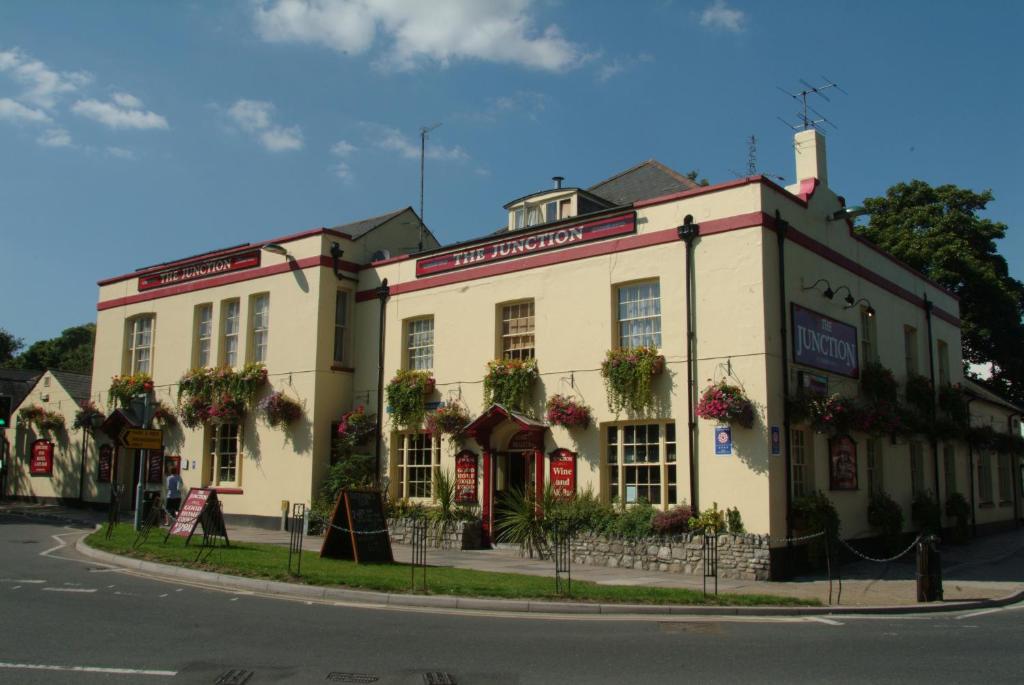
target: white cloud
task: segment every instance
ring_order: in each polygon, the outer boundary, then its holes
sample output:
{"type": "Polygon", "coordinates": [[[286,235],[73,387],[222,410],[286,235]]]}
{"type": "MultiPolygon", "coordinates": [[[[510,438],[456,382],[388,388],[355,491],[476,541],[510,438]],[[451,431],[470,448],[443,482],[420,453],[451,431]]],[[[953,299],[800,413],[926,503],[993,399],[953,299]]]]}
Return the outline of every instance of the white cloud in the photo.
{"type": "Polygon", "coordinates": [[[61,94],[73,92],[92,81],[92,76],[86,72],[57,72],[51,69],[44,63],[28,56],[18,49],[0,51],[0,72],[10,73],[13,79],[24,86],[25,90],[19,95],[18,99],[48,110],[54,108],[58,98],[61,94]]]}
{"type": "Polygon", "coordinates": [[[340,161],[331,166],[331,171],[339,178],[347,182],[354,180],[354,175],[349,164],[343,161],[340,161]]]}
{"type": "Polygon", "coordinates": [[[725,0],[715,0],[712,4],[703,10],[700,19],[700,25],[709,28],[726,30],[732,32],[740,32],[744,30],[746,22],[746,15],[744,11],[729,8],[725,0]]]}
{"type": "Polygon", "coordinates": [[[167,120],[161,115],[143,109],[141,101],[134,97],[125,93],[116,93],[113,97],[114,102],[103,102],[93,99],[80,100],[74,103],[71,109],[75,113],[98,122],[115,129],[127,128],[138,129],[168,129],[167,120]]]}
{"type": "Polygon", "coordinates": [[[255,136],[265,149],[272,152],[277,152],[297,150],[303,148],[304,142],[300,126],[283,127],[273,123],[274,106],[271,102],[240,99],[231,106],[227,113],[230,119],[242,130],[255,136]]]}
{"type": "Polygon", "coordinates": [[[37,140],[38,143],[46,147],[68,147],[72,145],[72,140],[70,135],[67,130],[61,128],[47,129],[37,140]]]}
{"type": "Polygon", "coordinates": [[[121,159],[131,160],[135,158],[135,153],[131,150],[113,146],[109,146],[105,149],[109,155],[121,159]]]}
{"type": "MultiPolygon", "coordinates": [[[[398,129],[378,124],[368,123],[363,123],[362,126],[375,146],[387,150],[399,153],[403,157],[411,159],[419,159],[421,151],[420,142],[404,136],[398,129]]],[[[459,146],[447,147],[430,141],[428,137],[425,155],[427,159],[454,161],[464,161],[469,159],[469,155],[459,146]]]]}
{"type": "Polygon", "coordinates": [[[345,140],[339,140],[331,149],[331,153],[340,157],[347,157],[357,150],[357,147],[345,140]]]}
{"type": "Polygon", "coordinates": [[[599,82],[603,83],[620,74],[639,65],[651,62],[654,60],[653,56],[647,53],[642,53],[635,56],[630,56],[622,58],[617,58],[604,64],[598,69],[597,78],[599,82]]]}
{"type": "Polygon", "coordinates": [[[447,66],[454,61],[471,59],[510,64],[551,71],[559,71],[577,67],[589,57],[580,46],[565,39],[556,24],[537,31],[528,11],[533,0],[434,0],[430,3],[417,0],[261,0],[255,10],[256,31],[264,40],[272,42],[293,42],[318,44],[343,53],[360,54],[368,52],[380,36],[383,46],[376,62],[382,66],[405,70],[416,68],[426,62],[447,66]]]}
{"type": "Polygon", "coordinates": [[[28,107],[10,98],[0,98],[0,120],[4,120],[18,122],[41,123],[51,122],[51,118],[44,110],[28,107]]]}

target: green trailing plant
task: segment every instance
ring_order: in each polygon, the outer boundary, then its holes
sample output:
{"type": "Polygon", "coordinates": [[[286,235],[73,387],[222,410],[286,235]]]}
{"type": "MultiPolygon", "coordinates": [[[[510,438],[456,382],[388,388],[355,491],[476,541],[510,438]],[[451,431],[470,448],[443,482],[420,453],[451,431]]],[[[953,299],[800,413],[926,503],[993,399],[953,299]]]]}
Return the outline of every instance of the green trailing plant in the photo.
{"type": "Polygon", "coordinates": [[[839,435],[846,434],[855,429],[860,422],[860,412],[852,399],[836,394],[823,397],[810,397],[808,401],[808,413],[811,426],[816,432],[831,435],[839,435]]]}
{"type": "Polygon", "coordinates": [[[897,405],[886,400],[879,400],[861,407],[856,411],[853,422],[854,429],[875,437],[900,435],[904,432],[905,428],[897,405]]]}
{"type": "Polygon", "coordinates": [[[56,433],[65,430],[65,420],[63,415],[48,410],[38,405],[30,405],[19,410],[18,419],[24,424],[31,425],[37,433],[42,434],[56,433]]]}
{"type": "Polygon", "coordinates": [[[85,429],[92,430],[95,423],[101,423],[106,417],[92,400],[86,400],[81,403],[73,421],[73,428],[78,429],[85,429]]]}
{"type": "Polygon", "coordinates": [[[483,385],[485,405],[498,404],[508,409],[523,412],[529,412],[533,386],[539,376],[536,359],[496,359],[488,362],[483,385]]]}
{"type": "Polygon", "coordinates": [[[432,376],[429,371],[415,370],[399,370],[386,387],[386,395],[388,404],[391,409],[391,416],[393,423],[399,427],[409,429],[417,429],[421,427],[426,413],[425,398],[433,389],[435,384],[432,376]]]}
{"type": "Polygon", "coordinates": [[[142,393],[152,391],[154,386],[152,378],[147,373],[135,373],[137,374],[117,375],[112,377],[108,393],[108,408],[118,407],[127,408],[134,397],[142,393]]]}
{"type": "Polygon", "coordinates": [[[162,427],[167,428],[173,427],[178,423],[178,419],[173,408],[169,406],[161,400],[156,400],[153,406],[153,413],[152,417],[154,421],[158,422],[162,427]]]}
{"type": "Polygon", "coordinates": [[[919,528],[922,533],[941,533],[941,510],[938,501],[930,491],[919,492],[914,498],[912,505],[912,520],[919,528]]]}
{"type": "Polygon", "coordinates": [[[946,514],[955,520],[952,530],[952,541],[958,544],[965,544],[969,539],[969,533],[970,505],[964,495],[958,492],[954,492],[948,496],[945,505],[946,514]]]}
{"type": "Polygon", "coordinates": [[[471,418],[465,406],[460,401],[451,401],[433,411],[426,414],[426,431],[436,435],[446,435],[453,446],[457,445],[460,434],[470,424],[471,418]]]}
{"type": "Polygon", "coordinates": [[[735,507],[726,510],[726,521],[728,528],[728,532],[733,535],[742,535],[746,533],[746,530],[739,509],[735,507]]]}
{"type": "Polygon", "coordinates": [[[690,519],[689,524],[690,530],[697,533],[723,533],[727,531],[726,514],[717,508],[717,502],[713,502],[712,506],[702,511],[699,515],[690,519]]]}
{"type": "Polygon", "coordinates": [[[195,429],[204,423],[231,423],[239,421],[253,403],[257,392],[267,383],[267,369],[261,364],[249,364],[237,371],[229,367],[213,368],[196,368],[185,373],[179,381],[178,394],[178,413],[184,425],[195,429]]]}
{"type": "Polygon", "coordinates": [[[332,442],[332,450],[336,459],[346,456],[366,444],[375,433],[377,429],[376,415],[366,415],[364,405],[359,405],[354,409],[342,415],[337,427],[335,436],[332,442]]]}
{"type": "Polygon", "coordinates": [[[956,431],[959,438],[965,437],[970,421],[969,407],[967,396],[959,385],[944,385],[939,388],[938,399],[938,408],[956,431]]]}
{"type": "Polygon", "coordinates": [[[697,417],[722,422],[735,423],[745,428],[752,428],[755,418],[755,410],[753,404],[747,397],[742,388],[736,385],[732,385],[723,380],[716,383],[709,384],[702,392],[696,408],[697,417]]]}
{"type": "Polygon", "coordinates": [[[654,405],[652,386],[653,378],[664,370],[665,359],[652,347],[634,347],[608,350],[601,367],[601,374],[604,381],[609,409],[617,415],[623,411],[638,415],[643,414],[654,405]]]}
{"type": "Polygon", "coordinates": [[[904,389],[904,396],[906,403],[906,408],[911,418],[910,423],[915,432],[928,433],[932,421],[935,413],[935,402],[933,385],[928,377],[917,374],[909,374],[904,389]]]}
{"type": "Polygon", "coordinates": [[[888,553],[895,553],[898,549],[904,526],[904,516],[902,508],[893,498],[883,491],[872,493],[869,503],[867,513],[868,522],[882,537],[884,546],[888,553]]]}

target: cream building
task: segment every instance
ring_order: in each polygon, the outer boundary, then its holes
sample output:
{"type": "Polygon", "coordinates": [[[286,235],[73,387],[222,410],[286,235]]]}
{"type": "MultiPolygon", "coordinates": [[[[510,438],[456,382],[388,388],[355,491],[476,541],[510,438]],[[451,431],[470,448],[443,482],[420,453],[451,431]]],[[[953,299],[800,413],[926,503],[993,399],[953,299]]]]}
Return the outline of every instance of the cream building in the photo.
{"type": "MultiPolygon", "coordinates": [[[[862,364],[877,360],[902,379],[909,373],[935,375],[936,384],[963,383],[958,298],[852,233],[851,212],[828,184],[825,139],[815,131],[803,131],[795,139],[797,183],[785,188],[759,175],[703,188],[652,160],[588,188],[555,187],[511,201],[503,227],[476,240],[440,247],[410,209],[356,224],[304,233],[155,266],[100,282],[93,397],[103,402],[112,375],[142,371],[153,375],[156,397],[173,404],[181,375],[192,367],[266,363],[270,386],[303,403],[306,417],[286,432],[272,430],[250,415],[237,425],[167,430],[165,453],[181,457],[185,485],[220,488],[227,516],[276,525],[282,501],[310,503],[330,462],[331,423],[356,405],[377,406],[384,384],[400,369],[426,369],[436,381],[430,405],[459,401],[474,415],[471,431],[456,445],[424,432],[400,430],[385,410],[379,461],[392,497],[430,500],[433,473],[454,472],[457,453],[472,469],[487,532],[498,493],[514,487],[540,487],[550,479],[553,458],[570,471],[575,487],[625,504],[643,497],[662,509],[680,504],[739,508],[749,531],[783,538],[794,529],[787,512],[793,498],[821,489],[837,506],[846,538],[873,535],[865,515],[870,491],[884,488],[908,513],[915,492],[956,490],[972,496],[978,525],[1007,523],[1020,516],[1019,454],[983,471],[967,444],[852,436],[855,454],[843,485],[836,487],[828,438],[788,418],[785,398],[806,384],[856,398],[862,364]],[[610,412],[600,369],[607,350],[651,344],[665,357],[664,371],[653,379],[654,409],[639,415],[610,412]],[[535,358],[540,374],[524,413],[483,405],[486,362],[500,357],[535,358]],[[753,428],[732,425],[730,432],[694,415],[694,398],[709,382],[725,381],[742,387],[757,409],[753,428]],[[591,406],[594,418],[587,429],[550,426],[543,421],[545,400],[559,393],[591,406]],[[986,475],[996,496],[987,507],[983,482],[986,475]]],[[[1011,431],[1020,409],[984,395],[970,409],[1003,432],[1011,431]]],[[[104,486],[87,479],[89,497],[105,501],[104,486]]],[[[127,458],[116,478],[129,479],[127,458]]]]}

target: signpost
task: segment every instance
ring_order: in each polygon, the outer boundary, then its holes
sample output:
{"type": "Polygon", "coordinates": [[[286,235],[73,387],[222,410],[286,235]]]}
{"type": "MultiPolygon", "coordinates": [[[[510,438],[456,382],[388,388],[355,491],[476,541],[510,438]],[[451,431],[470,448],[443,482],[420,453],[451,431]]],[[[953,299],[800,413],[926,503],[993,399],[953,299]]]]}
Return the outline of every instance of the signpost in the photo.
{"type": "Polygon", "coordinates": [[[156,429],[130,428],[125,427],[119,434],[119,441],[122,446],[129,449],[143,449],[158,450],[162,448],[163,444],[163,435],[162,430],[156,429]]]}

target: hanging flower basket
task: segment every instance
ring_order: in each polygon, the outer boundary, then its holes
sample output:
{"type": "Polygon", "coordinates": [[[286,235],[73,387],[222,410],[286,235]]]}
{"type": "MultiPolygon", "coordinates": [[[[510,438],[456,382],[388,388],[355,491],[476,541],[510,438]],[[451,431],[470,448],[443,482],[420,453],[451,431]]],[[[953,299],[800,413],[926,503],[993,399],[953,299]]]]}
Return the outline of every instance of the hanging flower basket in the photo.
{"type": "Polygon", "coordinates": [[[229,423],[240,420],[247,408],[253,405],[256,393],[267,383],[268,372],[263,364],[249,364],[236,372],[231,367],[191,369],[180,379],[178,390],[178,413],[184,426],[195,429],[206,422],[229,423]]]}
{"type": "Polygon", "coordinates": [[[30,405],[19,410],[18,417],[19,421],[27,425],[31,425],[37,433],[42,434],[61,431],[65,429],[65,420],[62,415],[48,410],[38,405],[30,405]]]}
{"type": "Polygon", "coordinates": [[[400,370],[387,386],[386,391],[387,400],[391,410],[392,421],[399,427],[410,429],[419,428],[422,424],[426,411],[425,406],[425,397],[428,393],[433,391],[434,380],[429,371],[405,370],[400,370]]]}
{"type": "Polygon", "coordinates": [[[724,380],[708,385],[703,391],[696,408],[696,415],[701,418],[727,423],[734,423],[744,428],[752,428],[755,418],[755,410],[753,405],[739,386],[728,384],[724,380]]]}
{"type": "Polygon", "coordinates": [[[101,423],[106,417],[91,400],[85,400],[80,405],[80,409],[76,412],[73,424],[73,428],[78,429],[92,429],[96,424],[101,423]]]}
{"type": "Polygon", "coordinates": [[[571,398],[557,394],[548,399],[546,406],[546,417],[549,424],[572,428],[577,427],[586,428],[591,420],[591,410],[589,406],[578,402],[571,398]]]}
{"type": "Polygon", "coordinates": [[[836,394],[826,397],[815,397],[810,399],[808,405],[810,425],[818,433],[837,435],[846,434],[863,424],[860,412],[852,399],[836,394]]]}
{"type": "Polygon", "coordinates": [[[113,376],[108,393],[108,407],[113,408],[118,406],[124,408],[130,406],[131,401],[135,396],[145,392],[150,392],[153,388],[153,380],[148,374],[142,373],[113,376]]]}
{"type": "Polygon", "coordinates": [[[300,419],[303,415],[303,408],[298,402],[286,396],[283,392],[278,391],[270,394],[260,401],[258,406],[266,422],[270,427],[286,429],[288,425],[300,419]]]}
{"type": "Polygon", "coordinates": [[[624,410],[640,415],[652,407],[654,400],[651,384],[654,377],[662,373],[664,369],[665,359],[651,346],[608,350],[600,371],[605,384],[609,409],[617,414],[624,410]]]}
{"type": "Polygon", "coordinates": [[[208,421],[214,424],[224,424],[239,423],[244,416],[246,408],[245,404],[230,394],[225,392],[220,395],[211,403],[207,412],[208,421]]]}
{"type": "Polygon", "coordinates": [[[468,410],[458,401],[452,401],[434,411],[427,413],[426,418],[426,428],[428,432],[437,435],[446,435],[453,441],[457,440],[458,436],[471,420],[468,410]]]}
{"type": "Polygon", "coordinates": [[[348,453],[367,442],[377,429],[376,417],[372,415],[366,415],[364,405],[360,405],[355,409],[342,415],[336,432],[337,440],[341,442],[345,452],[348,453]]]}
{"type": "Polygon", "coordinates": [[[855,430],[876,437],[901,435],[905,430],[900,414],[896,405],[887,401],[881,400],[862,407],[854,412],[853,425],[855,430]]]}
{"type": "Polygon", "coordinates": [[[161,400],[156,400],[153,416],[153,420],[157,422],[163,427],[172,427],[178,424],[178,419],[173,409],[161,400]]]}
{"type": "Polygon", "coordinates": [[[488,362],[484,382],[484,405],[498,404],[514,411],[525,412],[529,406],[533,385],[539,376],[537,361],[533,359],[496,359],[488,362]]]}

